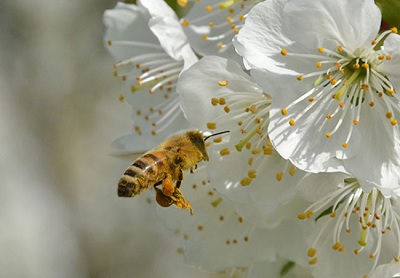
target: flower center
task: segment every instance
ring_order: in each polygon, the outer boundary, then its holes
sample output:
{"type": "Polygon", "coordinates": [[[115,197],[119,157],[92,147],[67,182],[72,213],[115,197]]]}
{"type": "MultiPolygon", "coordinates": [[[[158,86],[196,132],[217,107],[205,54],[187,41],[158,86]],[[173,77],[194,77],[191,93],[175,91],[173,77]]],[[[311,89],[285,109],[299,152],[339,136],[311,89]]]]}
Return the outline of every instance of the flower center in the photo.
{"type": "MultiPolygon", "coordinates": [[[[248,170],[239,183],[243,186],[249,186],[257,176],[257,172],[263,170],[265,159],[275,154],[274,149],[270,141],[267,133],[267,129],[269,122],[269,112],[271,104],[271,97],[252,86],[245,91],[236,91],[232,92],[232,88],[245,87],[244,83],[237,80],[224,80],[218,82],[218,86],[222,89],[217,93],[217,97],[213,97],[210,102],[215,108],[220,107],[225,111],[212,122],[207,123],[208,129],[230,130],[231,140],[227,146],[218,152],[223,157],[229,155],[233,152],[242,152],[241,157],[247,157],[247,164],[248,170]],[[226,91],[222,90],[227,87],[226,91]]],[[[294,176],[296,169],[288,160],[276,175],[276,180],[281,181],[285,173],[294,176]]],[[[221,138],[216,138],[213,142],[218,143],[223,142],[221,138]]]]}
{"type": "Polygon", "coordinates": [[[312,81],[313,88],[302,95],[281,111],[283,116],[290,115],[288,122],[289,126],[294,126],[301,117],[308,112],[317,107],[326,107],[326,118],[321,127],[321,131],[324,125],[336,118],[336,124],[332,127],[324,129],[326,138],[331,138],[339,129],[343,130],[343,128],[348,130],[347,137],[342,146],[346,149],[352,136],[354,126],[359,124],[361,117],[361,107],[367,105],[372,109],[379,102],[378,112],[380,117],[389,122],[391,126],[397,125],[397,120],[394,116],[394,110],[400,113],[400,107],[396,104],[400,99],[388,77],[379,72],[379,65],[391,60],[391,56],[382,49],[376,50],[377,44],[384,40],[390,32],[397,32],[397,28],[382,33],[378,38],[372,41],[370,45],[366,45],[353,51],[339,45],[335,50],[326,49],[322,47],[318,48],[318,54],[309,54],[291,53],[286,49],[281,49],[281,55],[289,57],[298,57],[316,60],[315,65],[316,71],[307,73],[297,76],[298,81],[308,80],[312,81]],[[309,102],[303,113],[294,115],[289,112],[296,104],[309,102]],[[344,118],[349,115],[353,119],[351,124],[346,127],[344,127],[345,123],[344,118]]]}
{"type": "MultiPolygon", "coordinates": [[[[119,77],[126,83],[132,94],[148,89],[150,100],[143,103],[138,103],[138,98],[133,98],[130,94],[120,97],[121,101],[127,100],[134,108],[137,118],[142,118],[146,124],[145,131],[154,136],[161,131],[169,126],[181,113],[178,95],[175,90],[179,75],[183,68],[183,61],[176,61],[166,54],[160,45],[133,41],[110,40],[107,44],[111,47],[124,47],[129,46],[146,49],[144,53],[126,59],[114,65],[114,76],[119,77]],[[155,105],[144,109],[146,104],[155,105]]],[[[136,124],[134,129],[137,134],[142,135],[144,131],[140,124],[136,124]]],[[[141,99],[147,99],[142,94],[141,99]]]]}
{"type": "MultiPolygon", "coordinates": [[[[394,209],[392,203],[398,199],[392,198],[386,198],[375,188],[369,193],[364,192],[357,180],[353,178],[349,178],[344,181],[344,185],[338,187],[335,191],[314,203],[302,213],[298,214],[299,219],[304,220],[310,218],[317,214],[316,221],[322,218],[328,218],[323,226],[317,234],[311,247],[308,252],[310,259],[309,264],[314,264],[318,262],[317,252],[318,246],[326,238],[331,231],[333,236],[332,249],[339,252],[343,252],[346,249],[342,242],[342,232],[353,233],[351,226],[355,226],[359,235],[357,243],[358,247],[354,249],[354,254],[359,255],[368,247],[369,252],[368,257],[373,260],[370,272],[372,272],[375,268],[382,250],[382,244],[383,236],[389,232],[393,232],[398,242],[400,235],[400,225],[399,227],[400,216],[394,209]],[[333,231],[326,228],[333,222],[335,222],[333,231]]],[[[399,262],[400,252],[400,245],[394,257],[395,262],[399,262]]]]}

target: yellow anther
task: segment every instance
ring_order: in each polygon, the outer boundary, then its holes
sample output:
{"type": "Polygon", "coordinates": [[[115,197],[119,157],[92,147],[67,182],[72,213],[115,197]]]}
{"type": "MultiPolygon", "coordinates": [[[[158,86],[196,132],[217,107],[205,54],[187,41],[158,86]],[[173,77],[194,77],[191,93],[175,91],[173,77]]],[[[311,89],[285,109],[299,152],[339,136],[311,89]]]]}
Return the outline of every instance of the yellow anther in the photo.
{"type": "Polygon", "coordinates": [[[369,106],[372,107],[374,106],[374,102],[372,101],[370,101],[369,106]]]}
{"type": "Polygon", "coordinates": [[[247,142],[245,146],[246,146],[246,149],[250,149],[252,145],[252,143],[251,142],[247,142]]]}
{"type": "Polygon", "coordinates": [[[382,60],[386,57],[382,54],[380,54],[378,57],[379,60],[382,60]]]}
{"type": "Polygon", "coordinates": [[[391,30],[392,32],[397,34],[398,32],[398,31],[397,27],[392,27],[391,30]]]}
{"type": "Polygon", "coordinates": [[[335,66],[338,67],[342,66],[341,65],[341,63],[339,62],[335,62],[335,66]]]}
{"type": "Polygon", "coordinates": [[[219,104],[221,105],[225,105],[226,103],[226,99],[222,97],[219,99],[219,104]]]}
{"type": "Polygon", "coordinates": [[[337,49],[339,52],[343,51],[342,45],[341,47],[340,44],[337,48],[337,49]]]}
{"type": "Polygon", "coordinates": [[[240,181],[242,182],[240,182],[242,186],[246,186],[250,185],[250,184],[252,180],[251,178],[247,177],[244,178],[240,181]]]}
{"type": "Polygon", "coordinates": [[[119,97],[119,101],[122,102],[126,101],[125,100],[125,96],[121,95],[119,97]]]}
{"type": "Polygon", "coordinates": [[[245,16],[244,15],[240,15],[239,19],[241,20],[239,21],[244,21],[245,20],[245,16]]]}
{"type": "Polygon", "coordinates": [[[207,40],[208,38],[208,36],[207,35],[203,35],[202,38],[203,40],[207,40]]]}
{"type": "Polygon", "coordinates": [[[276,177],[277,181],[281,181],[283,177],[284,173],[282,172],[278,172],[276,175],[276,177]]]}
{"type": "Polygon", "coordinates": [[[317,251],[315,248],[309,248],[307,254],[308,257],[314,257],[316,255],[317,251]]]}
{"type": "Polygon", "coordinates": [[[331,137],[331,133],[330,132],[326,132],[325,134],[326,138],[330,138],[331,137]]]}
{"type": "Polygon", "coordinates": [[[228,22],[229,23],[233,21],[233,18],[229,16],[226,18],[227,23],[228,22]]]}
{"type": "Polygon", "coordinates": [[[348,143],[346,142],[345,142],[342,144],[343,148],[347,148],[348,147],[348,143]]]}
{"type": "Polygon", "coordinates": [[[205,8],[207,12],[213,11],[212,10],[212,6],[208,6],[210,5],[206,6],[206,8],[205,8]]]}
{"type": "Polygon", "coordinates": [[[370,255],[369,253],[369,258],[372,259],[376,256],[375,255],[371,253],[370,255]]]}
{"type": "Polygon", "coordinates": [[[369,68],[369,64],[368,63],[364,63],[363,62],[362,67],[365,69],[369,68]]]}
{"type": "Polygon", "coordinates": [[[318,50],[320,53],[324,53],[325,49],[323,47],[319,47],[321,48],[318,48],[318,50]]]}
{"type": "Polygon", "coordinates": [[[344,107],[344,103],[343,102],[339,102],[339,105],[342,109],[344,107]]]}
{"type": "Polygon", "coordinates": [[[387,90],[387,92],[389,95],[393,95],[395,91],[393,90],[395,89],[391,89],[391,88],[387,90]]]}
{"type": "Polygon", "coordinates": [[[288,111],[286,108],[282,108],[281,110],[281,114],[284,116],[287,115],[288,111]]]}
{"type": "Polygon", "coordinates": [[[219,43],[218,46],[219,49],[223,49],[224,48],[224,44],[223,43],[219,43]]]}
{"type": "Polygon", "coordinates": [[[335,218],[337,215],[336,211],[335,211],[331,213],[330,217],[335,218]]]}
{"type": "Polygon", "coordinates": [[[347,233],[351,233],[352,230],[349,228],[347,229],[346,230],[347,233]]]}
{"type": "Polygon", "coordinates": [[[326,77],[326,79],[331,79],[333,77],[332,74],[327,74],[326,77]]]}
{"type": "Polygon", "coordinates": [[[313,97],[309,97],[308,100],[310,102],[314,101],[314,98],[313,97]]]}
{"type": "Polygon", "coordinates": [[[333,85],[337,84],[337,80],[336,79],[332,79],[330,82],[331,85],[333,85]]]}
{"type": "Polygon", "coordinates": [[[185,19],[182,21],[182,25],[185,27],[189,26],[189,21],[185,19]]]}
{"type": "Polygon", "coordinates": [[[248,177],[253,179],[256,178],[256,170],[249,170],[248,173],[248,177]]]}
{"type": "Polygon", "coordinates": [[[230,111],[230,109],[227,105],[225,106],[224,107],[224,111],[227,113],[231,112],[230,111]]]}
{"type": "Polygon", "coordinates": [[[222,80],[224,81],[218,81],[218,85],[221,86],[227,86],[228,85],[228,81],[226,80],[222,80]]]}
{"type": "Polygon", "coordinates": [[[296,171],[296,167],[295,166],[291,166],[289,169],[289,172],[290,176],[294,176],[296,171]]]}
{"type": "Polygon", "coordinates": [[[109,46],[112,46],[112,40],[108,40],[107,43],[109,46]]]}
{"type": "Polygon", "coordinates": [[[371,45],[376,45],[377,44],[377,40],[375,39],[374,38],[371,42],[371,45]]]}
{"type": "Polygon", "coordinates": [[[399,262],[400,261],[399,257],[395,256],[397,257],[394,257],[394,261],[397,262],[399,262]]]}
{"type": "Polygon", "coordinates": [[[220,152],[219,152],[221,156],[229,155],[230,153],[229,149],[227,148],[223,148],[225,149],[220,150],[220,152]]]}
{"type": "Polygon", "coordinates": [[[253,162],[254,159],[251,157],[248,159],[248,165],[251,166],[252,166],[253,162]]]}
{"type": "Polygon", "coordinates": [[[340,73],[344,74],[345,70],[344,68],[340,68],[339,71],[340,73]]]}
{"type": "Polygon", "coordinates": [[[360,67],[360,65],[358,64],[354,64],[353,67],[353,69],[359,69],[360,67]]]}
{"type": "Polygon", "coordinates": [[[365,90],[369,88],[369,85],[367,84],[361,84],[361,90],[365,90]]]}
{"type": "Polygon", "coordinates": [[[208,122],[207,124],[207,128],[213,130],[217,128],[217,124],[214,122],[208,122]]]}
{"type": "Polygon", "coordinates": [[[326,117],[327,119],[331,119],[332,117],[332,115],[331,114],[327,114],[326,117]]]}
{"type": "Polygon", "coordinates": [[[281,52],[282,55],[287,55],[288,52],[287,49],[282,49],[281,52]]]}
{"type": "Polygon", "coordinates": [[[264,149],[263,147],[264,155],[272,155],[273,153],[273,148],[271,147],[265,147],[264,149]]]}
{"type": "Polygon", "coordinates": [[[337,250],[343,245],[339,242],[336,242],[332,247],[332,249],[337,250]]]}
{"type": "Polygon", "coordinates": [[[301,213],[297,215],[298,219],[303,220],[307,219],[308,218],[306,213],[301,213]]]}
{"type": "Polygon", "coordinates": [[[291,119],[289,122],[290,127],[291,126],[294,126],[296,123],[294,119],[291,119]]]}
{"type": "Polygon", "coordinates": [[[393,119],[390,121],[391,125],[395,126],[393,125],[397,125],[397,123],[398,123],[396,119],[393,119]]]}
{"type": "Polygon", "coordinates": [[[250,152],[255,155],[260,153],[262,151],[259,149],[255,149],[250,152]]]}
{"type": "Polygon", "coordinates": [[[391,112],[387,112],[386,114],[386,118],[391,119],[393,115],[392,114],[391,112]]]}
{"type": "Polygon", "coordinates": [[[216,137],[213,141],[214,143],[218,143],[222,142],[222,137],[216,137]]]}
{"type": "Polygon", "coordinates": [[[305,213],[307,214],[307,218],[311,218],[313,216],[314,212],[311,210],[309,210],[305,213]]]}
{"type": "Polygon", "coordinates": [[[303,80],[303,76],[299,75],[296,77],[298,81],[302,81],[303,80]]]}
{"type": "Polygon", "coordinates": [[[354,125],[358,125],[359,123],[360,122],[356,119],[354,119],[353,122],[354,125]]]}
{"type": "Polygon", "coordinates": [[[386,55],[386,60],[391,60],[392,58],[392,56],[390,55],[386,55]]]}
{"type": "Polygon", "coordinates": [[[215,105],[219,104],[219,99],[215,98],[213,98],[211,99],[211,103],[213,106],[217,106],[215,105]]]}
{"type": "Polygon", "coordinates": [[[187,0],[177,0],[177,4],[181,7],[185,7],[187,4],[187,0]]]}
{"type": "Polygon", "coordinates": [[[318,61],[317,63],[316,61],[316,67],[321,67],[322,66],[322,62],[318,61]]]}
{"type": "Polygon", "coordinates": [[[154,137],[156,135],[156,131],[154,130],[152,130],[151,133],[154,137]]]}
{"type": "Polygon", "coordinates": [[[318,258],[316,257],[314,258],[308,262],[310,265],[314,265],[315,264],[318,262],[318,258]]]}

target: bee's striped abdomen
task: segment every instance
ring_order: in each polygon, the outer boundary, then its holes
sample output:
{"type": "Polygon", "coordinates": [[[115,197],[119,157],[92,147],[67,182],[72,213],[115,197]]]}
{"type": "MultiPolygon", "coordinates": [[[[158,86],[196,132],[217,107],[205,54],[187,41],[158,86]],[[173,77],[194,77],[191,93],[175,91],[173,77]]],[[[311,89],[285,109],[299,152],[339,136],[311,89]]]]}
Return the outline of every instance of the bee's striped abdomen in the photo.
{"type": "Polygon", "coordinates": [[[118,184],[118,196],[123,197],[132,197],[139,194],[143,193],[145,190],[164,178],[164,173],[162,169],[165,168],[165,161],[164,156],[162,152],[156,151],[152,151],[139,158],[125,171],[118,184]]]}

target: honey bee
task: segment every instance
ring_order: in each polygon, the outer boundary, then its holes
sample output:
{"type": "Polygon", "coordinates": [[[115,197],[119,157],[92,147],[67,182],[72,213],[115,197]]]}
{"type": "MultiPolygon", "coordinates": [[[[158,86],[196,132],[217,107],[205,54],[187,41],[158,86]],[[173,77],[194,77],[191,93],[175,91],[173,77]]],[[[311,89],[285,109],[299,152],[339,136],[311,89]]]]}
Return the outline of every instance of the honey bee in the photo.
{"type": "Polygon", "coordinates": [[[190,204],[184,197],[179,188],[184,177],[184,171],[188,170],[192,173],[193,169],[197,168],[197,163],[210,160],[206,149],[205,142],[210,137],[230,131],[221,132],[204,137],[200,131],[196,130],[189,130],[183,134],[174,136],[161,143],[158,147],[147,152],[142,156],[133,162],[124,173],[118,184],[118,197],[133,197],[142,193],[149,188],[154,187],[156,191],[156,201],[160,206],[167,207],[174,205],[183,209],[189,209],[192,215],[192,209],[190,204]],[[162,190],[156,187],[162,184],[162,190]],[[176,180],[176,185],[173,184],[176,180]]]}

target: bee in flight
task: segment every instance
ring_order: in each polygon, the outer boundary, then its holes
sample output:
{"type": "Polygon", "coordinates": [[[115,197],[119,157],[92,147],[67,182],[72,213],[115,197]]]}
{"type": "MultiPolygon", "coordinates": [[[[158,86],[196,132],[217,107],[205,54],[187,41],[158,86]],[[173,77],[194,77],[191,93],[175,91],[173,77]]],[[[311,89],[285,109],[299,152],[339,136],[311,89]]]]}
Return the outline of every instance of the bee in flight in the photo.
{"type": "Polygon", "coordinates": [[[197,167],[197,163],[209,160],[205,144],[206,140],[213,136],[228,132],[230,131],[221,132],[204,137],[200,131],[196,130],[189,130],[183,134],[174,136],[161,143],[158,147],[147,152],[142,156],[133,162],[124,173],[118,184],[118,197],[133,197],[142,193],[149,188],[154,187],[156,191],[156,201],[160,206],[167,207],[174,205],[183,209],[189,209],[192,215],[192,209],[190,204],[184,197],[179,188],[184,177],[184,171],[190,169],[191,173],[197,167]],[[156,187],[162,184],[162,190],[156,187]],[[173,184],[176,180],[176,185],[173,184]]]}

